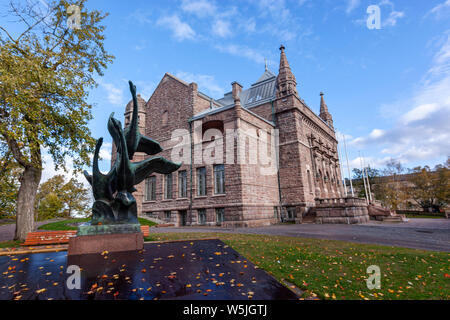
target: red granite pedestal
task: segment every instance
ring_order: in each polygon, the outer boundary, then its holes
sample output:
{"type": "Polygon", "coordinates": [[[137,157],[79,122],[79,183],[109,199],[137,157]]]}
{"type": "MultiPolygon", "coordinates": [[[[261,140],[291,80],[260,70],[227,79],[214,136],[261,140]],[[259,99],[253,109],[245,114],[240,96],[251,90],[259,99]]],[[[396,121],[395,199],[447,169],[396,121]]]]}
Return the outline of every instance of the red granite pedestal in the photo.
{"type": "Polygon", "coordinates": [[[142,233],[125,233],[123,234],[110,234],[92,235],[78,236],[70,239],[69,241],[68,256],[101,253],[105,251],[111,252],[134,251],[142,250],[144,242],[143,235],[142,233]]]}

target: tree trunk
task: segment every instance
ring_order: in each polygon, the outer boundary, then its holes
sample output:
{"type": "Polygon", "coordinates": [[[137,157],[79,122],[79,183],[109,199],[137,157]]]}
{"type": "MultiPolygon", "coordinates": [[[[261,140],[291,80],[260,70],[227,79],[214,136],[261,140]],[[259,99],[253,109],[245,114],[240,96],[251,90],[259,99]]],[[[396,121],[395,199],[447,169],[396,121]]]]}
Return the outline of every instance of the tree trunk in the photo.
{"type": "Polygon", "coordinates": [[[31,166],[26,166],[21,178],[17,201],[16,221],[15,240],[25,241],[26,237],[28,233],[34,231],[34,220],[35,200],[42,174],[42,170],[31,166]]]}

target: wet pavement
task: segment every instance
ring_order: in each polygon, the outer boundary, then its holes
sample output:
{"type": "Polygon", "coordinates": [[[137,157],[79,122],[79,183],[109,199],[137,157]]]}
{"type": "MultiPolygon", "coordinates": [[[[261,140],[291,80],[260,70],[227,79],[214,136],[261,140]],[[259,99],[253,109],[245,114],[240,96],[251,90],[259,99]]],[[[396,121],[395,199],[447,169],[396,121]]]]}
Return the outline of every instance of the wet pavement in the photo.
{"type": "Polygon", "coordinates": [[[173,299],[192,300],[290,300],[299,299],[295,294],[235,251],[219,240],[204,240],[145,244],[144,250],[139,252],[106,253],[67,257],[67,252],[47,253],[0,257],[0,300],[66,300],[111,300],[118,299],[141,300],[173,299]],[[77,265],[81,267],[81,289],[68,290],[66,282],[71,275],[66,272],[69,265],[77,265]]]}

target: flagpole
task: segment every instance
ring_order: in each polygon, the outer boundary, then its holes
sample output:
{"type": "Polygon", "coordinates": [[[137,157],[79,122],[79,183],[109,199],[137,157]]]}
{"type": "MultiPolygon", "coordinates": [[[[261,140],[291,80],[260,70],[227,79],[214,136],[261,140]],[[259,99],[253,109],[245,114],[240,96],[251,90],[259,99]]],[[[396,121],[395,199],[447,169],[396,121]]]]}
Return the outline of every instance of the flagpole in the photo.
{"type": "Polygon", "coordinates": [[[351,189],[352,197],[355,197],[354,192],[353,183],[352,185],[352,180],[350,172],[349,162],[348,159],[347,146],[346,142],[345,135],[343,135],[344,143],[346,158],[348,174],[349,178],[350,184],[351,189]]]}
{"type": "Polygon", "coordinates": [[[368,195],[367,187],[365,177],[365,173],[364,175],[365,170],[363,168],[363,164],[361,156],[361,152],[359,150],[359,155],[361,167],[361,171],[362,177],[364,183],[365,195],[367,204],[369,204],[368,195]]]}
{"type": "Polygon", "coordinates": [[[366,166],[364,156],[364,154],[362,154],[362,159],[364,167],[364,169],[366,173],[367,182],[369,195],[369,201],[372,202],[373,202],[373,200],[371,190],[370,181],[368,175],[366,166]]]}
{"type": "Polygon", "coordinates": [[[341,158],[342,160],[342,153],[340,144],[338,142],[338,154],[340,161],[340,169],[341,177],[344,188],[345,193],[345,197],[349,196],[348,195],[347,188],[346,184],[343,170],[342,165],[341,158]]]}

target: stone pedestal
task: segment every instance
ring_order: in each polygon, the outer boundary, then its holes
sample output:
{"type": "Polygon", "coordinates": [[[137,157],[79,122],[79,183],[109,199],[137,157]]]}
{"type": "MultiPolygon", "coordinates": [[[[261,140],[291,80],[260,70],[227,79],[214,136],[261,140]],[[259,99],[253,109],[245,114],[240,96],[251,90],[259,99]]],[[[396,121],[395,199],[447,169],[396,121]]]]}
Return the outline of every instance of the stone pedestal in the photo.
{"type": "Polygon", "coordinates": [[[319,224],[361,224],[369,222],[370,218],[368,213],[367,204],[365,199],[347,197],[347,198],[318,199],[316,202],[316,209],[315,207],[316,217],[315,222],[319,224]]]}
{"type": "Polygon", "coordinates": [[[139,224],[133,225],[126,224],[120,225],[110,225],[92,226],[87,224],[79,227],[79,229],[76,237],[70,239],[69,242],[68,255],[71,256],[89,254],[101,253],[105,251],[111,252],[134,251],[142,250],[144,242],[143,236],[139,224]]]}

